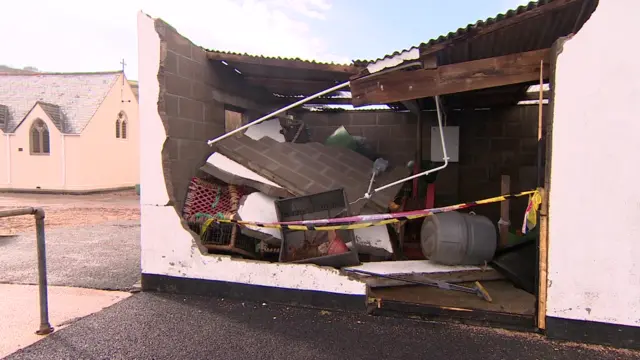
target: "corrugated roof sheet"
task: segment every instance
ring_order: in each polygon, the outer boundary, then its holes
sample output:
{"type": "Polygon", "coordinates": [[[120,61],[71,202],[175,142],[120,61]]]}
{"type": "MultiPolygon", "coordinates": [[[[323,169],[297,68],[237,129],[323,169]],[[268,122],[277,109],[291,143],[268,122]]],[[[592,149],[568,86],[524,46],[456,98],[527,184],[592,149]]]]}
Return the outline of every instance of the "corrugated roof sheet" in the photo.
{"type": "Polygon", "coordinates": [[[6,132],[14,132],[31,109],[38,103],[42,106],[59,128],[64,133],[76,134],[81,132],[89,122],[107,94],[122,72],[105,72],[103,73],[49,73],[28,75],[24,74],[10,74],[0,75],[0,103],[8,107],[8,114],[6,122],[6,132]]]}
{"type": "Polygon", "coordinates": [[[305,63],[330,65],[351,66],[355,64],[351,63],[324,62],[320,61],[303,59],[296,57],[265,56],[264,55],[260,55],[244,53],[237,52],[225,51],[210,49],[205,49],[207,52],[214,53],[232,55],[242,56],[260,59],[280,60],[287,61],[293,61],[305,63]]]}
{"type": "MultiPolygon", "coordinates": [[[[374,63],[393,58],[416,49],[423,51],[427,50],[431,47],[468,34],[493,24],[501,22],[519,15],[536,9],[560,0],[542,0],[529,2],[527,5],[523,5],[492,17],[469,24],[465,27],[460,28],[455,31],[412,47],[408,49],[398,51],[384,56],[375,60],[354,60],[354,64],[361,67],[374,63]]],[[[545,28],[539,26],[514,33],[511,34],[515,41],[524,42],[530,41],[532,36],[531,31],[538,36],[561,34],[566,35],[567,31],[566,28],[571,28],[576,24],[570,20],[575,20],[578,14],[581,2],[576,2],[578,11],[573,11],[562,18],[554,18],[544,22],[545,28]]],[[[453,63],[444,59],[443,63],[453,63]]],[[[492,45],[496,45],[496,41],[491,41],[492,45]]]]}

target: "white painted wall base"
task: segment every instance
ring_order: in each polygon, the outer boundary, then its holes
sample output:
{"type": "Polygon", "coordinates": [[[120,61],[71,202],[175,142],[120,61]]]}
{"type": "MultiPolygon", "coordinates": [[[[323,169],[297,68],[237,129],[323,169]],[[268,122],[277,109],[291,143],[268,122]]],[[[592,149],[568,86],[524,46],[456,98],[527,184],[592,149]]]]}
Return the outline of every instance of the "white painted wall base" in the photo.
{"type": "Polygon", "coordinates": [[[363,295],[367,293],[365,284],[340,274],[340,270],[312,265],[269,263],[237,259],[221,255],[205,255],[200,252],[189,232],[182,227],[179,216],[172,207],[162,206],[142,205],[141,232],[142,272],[148,274],[166,275],[180,277],[222,281],[304,290],[314,290],[353,295],[363,295]]]}

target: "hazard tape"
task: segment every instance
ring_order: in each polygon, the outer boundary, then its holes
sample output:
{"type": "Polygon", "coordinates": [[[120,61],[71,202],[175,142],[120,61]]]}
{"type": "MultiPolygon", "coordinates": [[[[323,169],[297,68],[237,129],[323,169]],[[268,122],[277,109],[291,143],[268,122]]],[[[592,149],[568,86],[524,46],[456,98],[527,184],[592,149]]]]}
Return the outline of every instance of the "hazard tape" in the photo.
{"type": "Polygon", "coordinates": [[[227,219],[209,218],[204,222],[201,230],[202,234],[213,222],[236,224],[249,227],[270,228],[304,231],[352,230],[376,226],[381,226],[430,216],[435,214],[459,210],[485,204],[500,202],[516,198],[530,195],[539,194],[539,190],[531,190],[514,194],[504,195],[471,202],[464,203],[437,208],[384,214],[365,215],[337,218],[268,223],[227,219]]]}

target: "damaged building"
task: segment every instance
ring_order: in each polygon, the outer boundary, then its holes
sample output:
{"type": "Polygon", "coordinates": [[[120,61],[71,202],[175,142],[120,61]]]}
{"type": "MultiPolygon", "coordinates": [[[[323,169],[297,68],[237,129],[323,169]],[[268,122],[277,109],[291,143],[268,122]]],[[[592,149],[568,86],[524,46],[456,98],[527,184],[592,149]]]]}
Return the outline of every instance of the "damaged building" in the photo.
{"type": "MultiPolygon", "coordinates": [[[[569,133],[554,133],[559,117],[566,123],[574,121],[568,106],[577,106],[561,83],[574,89],[587,83],[570,74],[568,61],[588,57],[597,61],[602,55],[582,45],[610,33],[611,16],[626,16],[619,0],[603,5],[594,0],[559,0],[534,2],[378,60],[336,64],[214,51],[195,45],[163,20],[138,14],[141,140],[142,289],[237,297],[380,314],[404,314],[547,332],[550,337],[572,338],[563,330],[579,321],[604,322],[613,328],[632,325],[628,316],[607,315],[605,309],[578,315],[565,309],[584,307],[584,298],[566,299],[567,288],[588,290],[564,264],[569,260],[554,249],[567,248],[555,235],[569,236],[561,221],[576,220],[564,207],[571,197],[551,191],[551,172],[577,180],[579,175],[555,168],[567,165],[569,133]],[[556,208],[559,214],[552,221],[547,215],[556,208]]],[[[586,267],[589,255],[571,261],[586,267]]],[[[598,135],[584,130],[585,140],[598,135]]],[[[605,111],[593,104],[594,115],[605,111]]],[[[612,343],[590,337],[587,341],[612,343]]]]}

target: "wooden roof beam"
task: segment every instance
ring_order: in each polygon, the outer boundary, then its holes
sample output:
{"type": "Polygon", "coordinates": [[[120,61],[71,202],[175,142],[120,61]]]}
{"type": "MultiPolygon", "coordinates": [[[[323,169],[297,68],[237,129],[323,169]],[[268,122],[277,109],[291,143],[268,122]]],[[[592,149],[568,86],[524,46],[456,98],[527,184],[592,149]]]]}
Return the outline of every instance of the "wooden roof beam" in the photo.
{"type": "Polygon", "coordinates": [[[352,105],[357,106],[392,103],[440,95],[457,93],[495,87],[529,82],[537,80],[539,76],[541,61],[543,61],[543,77],[548,79],[549,65],[549,49],[545,49],[442,66],[435,69],[430,69],[411,71],[397,71],[375,76],[375,75],[354,80],[350,83],[352,98],[352,105]]]}
{"type": "Polygon", "coordinates": [[[244,77],[247,81],[264,86],[275,85],[290,85],[305,86],[303,85],[319,86],[329,88],[334,86],[338,84],[339,82],[328,79],[324,80],[308,79],[283,78],[261,77],[257,76],[245,75],[244,77]]]}
{"type": "MultiPolygon", "coordinates": [[[[318,98],[311,101],[307,104],[320,105],[352,105],[351,98],[318,98]]],[[[276,102],[281,103],[289,104],[293,103],[302,99],[303,98],[285,97],[276,97],[276,102]]]]}
{"type": "Polygon", "coordinates": [[[350,74],[355,74],[359,71],[358,67],[351,65],[332,64],[311,62],[302,60],[269,58],[254,56],[215,52],[207,52],[207,57],[211,60],[224,61],[232,65],[233,63],[259,65],[269,67],[274,67],[294,69],[308,70],[323,71],[350,74]]]}

